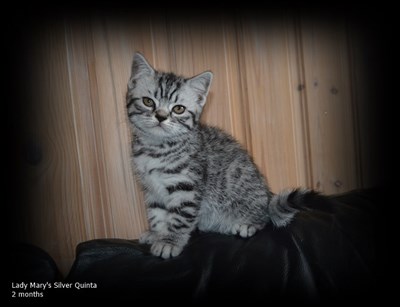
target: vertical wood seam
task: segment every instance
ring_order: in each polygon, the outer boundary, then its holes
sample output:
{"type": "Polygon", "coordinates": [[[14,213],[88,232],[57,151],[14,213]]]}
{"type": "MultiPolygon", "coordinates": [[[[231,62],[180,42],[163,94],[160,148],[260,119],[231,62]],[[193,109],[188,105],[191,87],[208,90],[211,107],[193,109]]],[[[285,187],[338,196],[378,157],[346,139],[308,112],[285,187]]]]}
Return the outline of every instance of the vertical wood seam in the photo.
{"type": "Polygon", "coordinates": [[[242,39],[243,35],[242,30],[243,32],[243,27],[242,23],[237,16],[234,23],[234,28],[236,40],[236,46],[238,58],[237,61],[238,70],[240,86],[240,104],[244,112],[242,112],[243,116],[245,117],[244,122],[246,123],[244,126],[245,130],[246,148],[249,153],[253,156],[253,152],[252,133],[252,129],[250,123],[249,125],[250,120],[249,107],[248,101],[249,97],[248,93],[247,88],[243,79],[244,71],[242,66],[244,62],[240,60],[244,57],[242,50],[239,43],[242,39]]]}
{"type": "MultiPolygon", "coordinates": [[[[85,190],[84,174],[83,173],[82,164],[81,149],[79,145],[79,138],[77,124],[77,112],[75,104],[76,104],[74,96],[74,88],[72,80],[71,65],[71,47],[69,42],[68,37],[67,25],[65,20],[63,20],[63,28],[64,30],[63,37],[64,35],[66,53],[68,78],[70,94],[70,102],[72,110],[73,125],[74,129],[75,141],[78,163],[79,169],[81,193],[83,193],[85,190]]],[[[80,225],[84,230],[84,234],[87,234],[87,230],[85,226],[87,225],[91,226],[90,220],[85,213],[84,215],[85,225],[80,225]]],[[[85,211],[85,206],[81,209],[85,211]]]]}
{"type": "MultiPolygon", "coordinates": [[[[109,210],[110,218],[108,219],[111,226],[112,236],[117,233],[115,220],[115,216],[113,208],[114,208],[111,199],[111,193],[109,192],[109,188],[106,184],[106,190],[105,197],[109,206],[109,210]]],[[[103,142],[103,136],[100,136],[98,139],[100,143],[100,148],[103,153],[101,156],[101,162],[103,165],[104,178],[110,178],[108,173],[107,162],[104,158],[104,148],[108,145],[103,142]]],[[[105,40],[104,33],[104,27],[105,19],[101,19],[98,26],[100,28],[99,31],[105,40]]],[[[95,65],[95,71],[96,87],[95,91],[98,93],[98,88],[97,83],[98,85],[97,72],[95,65]]],[[[105,127],[101,116],[97,116],[100,122],[102,127],[105,127]]],[[[94,42],[93,31],[91,31],[92,34],[91,37],[94,47],[94,42]]],[[[109,59],[109,51],[107,48],[107,53],[108,55],[107,59],[109,59]]],[[[96,58],[96,54],[95,50],[93,54],[96,58]]],[[[102,211],[103,215],[104,213],[103,206],[102,211]]],[[[104,232],[107,234],[107,231],[104,232]]]]}
{"type": "MultiPolygon", "coordinates": [[[[116,86],[115,81],[116,77],[114,72],[112,63],[111,52],[110,41],[107,29],[107,25],[105,21],[103,25],[104,29],[105,42],[107,53],[107,57],[108,69],[111,75],[111,81],[113,101],[116,116],[115,121],[118,138],[120,147],[119,154],[119,162],[123,171],[123,174],[121,174],[124,184],[125,192],[132,192],[128,182],[126,178],[131,176],[131,168],[127,169],[124,162],[123,147],[122,145],[124,140],[121,134],[121,127],[118,115],[120,114],[118,106],[118,96],[116,90],[116,86]],[[129,174],[126,173],[129,172],[129,174]]],[[[115,234],[117,229],[114,228],[117,223],[113,222],[113,228],[115,234]]],[[[144,226],[141,220],[138,219],[140,226],[144,226]]],[[[128,203],[129,198],[127,195],[124,196],[127,196],[125,199],[128,203]]],[[[123,104],[125,109],[125,102],[121,101],[123,104]]]]}
{"type": "Polygon", "coordinates": [[[152,51],[152,62],[155,68],[158,65],[157,60],[155,56],[156,52],[155,47],[154,35],[153,22],[151,18],[151,16],[149,22],[150,32],[150,36],[152,51]]]}
{"type": "MultiPolygon", "coordinates": [[[[304,140],[303,148],[305,156],[304,167],[306,174],[307,181],[306,185],[310,187],[314,187],[313,168],[313,164],[311,146],[310,127],[309,122],[308,97],[307,93],[308,87],[306,83],[304,90],[300,93],[301,115],[303,125],[302,125],[304,140]]],[[[303,41],[301,29],[302,28],[301,21],[296,18],[294,21],[294,30],[296,51],[297,65],[298,66],[297,70],[299,74],[299,80],[305,83],[306,82],[305,69],[304,56],[303,45],[303,41]]]]}
{"type": "MultiPolygon", "coordinates": [[[[299,93],[299,101],[296,101],[294,87],[299,81],[302,82],[299,76],[298,54],[295,43],[295,51],[291,50],[290,45],[291,47],[290,41],[296,37],[290,38],[291,33],[289,32],[293,31],[293,35],[295,35],[294,24],[293,20],[287,20],[291,17],[286,17],[285,28],[285,32],[286,56],[288,71],[287,71],[289,83],[292,87],[289,91],[289,103],[291,107],[291,113],[292,131],[291,138],[293,139],[295,155],[295,163],[297,184],[301,183],[301,173],[306,172],[306,165],[304,161],[299,161],[299,158],[305,158],[304,150],[299,149],[298,143],[296,139],[296,131],[295,131],[298,127],[295,123],[299,123],[302,136],[304,139],[304,123],[302,119],[302,114],[296,114],[296,109],[294,104],[301,101],[302,92],[299,93]],[[293,80],[291,71],[295,70],[297,79],[298,80],[293,80]],[[295,63],[292,63],[291,53],[295,53],[295,63]]],[[[308,174],[305,174],[306,179],[308,174]]]]}
{"type": "Polygon", "coordinates": [[[234,118],[233,111],[234,104],[232,102],[230,81],[229,79],[228,62],[228,54],[226,46],[226,33],[224,25],[222,25],[223,43],[224,56],[225,64],[225,70],[226,76],[225,80],[227,88],[228,100],[228,106],[230,118],[229,117],[230,123],[230,127],[231,131],[234,131],[234,127],[233,118],[234,118]]]}
{"type": "Polygon", "coordinates": [[[67,26],[65,21],[63,21],[64,35],[65,42],[66,48],[67,61],[68,75],[69,89],[70,87],[71,96],[70,94],[71,100],[70,99],[71,104],[73,113],[73,123],[75,139],[75,144],[77,149],[78,161],[79,168],[81,181],[81,185],[82,191],[84,188],[83,183],[83,179],[82,164],[80,150],[79,150],[77,125],[76,112],[74,96],[74,88],[72,84],[71,63],[70,55],[71,56],[70,52],[70,48],[67,37],[67,26]]]}
{"type": "MultiPolygon", "coordinates": [[[[104,185],[105,181],[99,178],[99,184],[102,204],[101,208],[101,212],[103,217],[104,232],[106,237],[110,236],[109,229],[106,225],[107,222],[111,223],[113,219],[113,211],[111,206],[109,212],[111,216],[111,221],[109,221],[109,215],[105,213],[105,207],[111,205],[110,196],[109,189],[108,185],[104,185]]],[[[107,169],[104,159],[104,148],[103,137],[97,133],[97,129],[93,125],[93,129],[95,140],[94,145],[95,143],[96,157],[96,164],[99,170],[101,170],[105,178],[108,178],[107,169]]],[[[94,67],[94,82],[95,88],[90,89],[91,102],[91,106],[93,106],[93,101],[92,97],[96,96],[98,98],[99,96],[98,83],[96,65],[94,67]]],[[[92,116],[96,121],[100,122],[100,126],[104,127],[101,117],[96,109],[92,107],[91,110],[92,116]]],[[[90,37],[93,48],[91,52],[95,62],[96,53],[94,49],[94,37],[93,28],[91,25],[90,37]]],[[[113,226],[111,236],[116,232],[113,226]]],[[[95,122],[92,124],[95,125],[95,122]]],[[[89,76],[90,79],[90,73],[89,76]]]]}

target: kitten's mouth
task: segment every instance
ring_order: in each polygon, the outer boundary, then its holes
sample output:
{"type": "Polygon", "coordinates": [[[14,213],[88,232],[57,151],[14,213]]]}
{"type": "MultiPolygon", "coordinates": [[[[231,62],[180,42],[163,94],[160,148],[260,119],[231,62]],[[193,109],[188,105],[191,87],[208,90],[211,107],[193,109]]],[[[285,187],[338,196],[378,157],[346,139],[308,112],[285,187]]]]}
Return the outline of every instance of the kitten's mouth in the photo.
{"type": "Polygon", "coordinates": [[[163,130],[163,131],[167,131],[166,130],[162,122],[158,123],[152,128],[159,128],[163,130]]]}

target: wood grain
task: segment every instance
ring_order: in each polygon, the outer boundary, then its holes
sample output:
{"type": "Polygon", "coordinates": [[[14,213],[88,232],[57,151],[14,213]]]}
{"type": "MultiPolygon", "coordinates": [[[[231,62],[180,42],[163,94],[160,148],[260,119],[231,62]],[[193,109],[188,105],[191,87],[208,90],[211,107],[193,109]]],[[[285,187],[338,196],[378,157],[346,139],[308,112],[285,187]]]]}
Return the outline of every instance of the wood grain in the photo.
{"type": "Polygon", "coordinates": [[[232,134],[248,149],[275,192],[287,187],[300,186],[313,187],[325,193],[341,192],[376,183],[368,166],[373,159],[367,151],[369,146],[368,135],[361,132],[371,118],[371,113],[364,113],[364,82],[360,75],[366,71],[361,49],[349,42],[349,33],[344,23],[325,23],[318,20],[293,18],[293,16],[279,15],[269,19],[244,14],[234,17],[215,15],[211,20],[203,16],[178,18],[162,13],[147,15],[134,12],[123,16],[94,16],[79,20],[65,20],[39,30],[30,57],[32,65],[31,101],[25,112],[29,119],[24,138],[40,147],[43,157],[38,165],[25,164],[24,172],[26,203],[21,211],[23,229],[21,239],[42,247],[53,257],[64,274],[68,272],[74,258],[75,247],[80,242],[92,239],[113,237],[131,239],[137,238],[147,226],[142,191],[131,169],[131,133],[125,110],[126,83],[129,78],[133,53],[138,50],[158,69],[191,76],[210,69],[215,75],[202,121],[222,128],[232,134]]]}
{"type": "Polygon", "coordinates": [[[351,97],[351,87],[349,57],[345,24],[341,23],[333,24],[316,20],[307,20],[302,22],[302,44],[304,59],[304,70],[307,95],[307,102],[313,176],[313,187],[326,193],[336,193],[349,190],[360,185],[358,181],[354,128],[354,118],[351,97]]]}
{"type": "MultiPolygon", "coordinates": [[[[214,74],[213,80],[206,106],[203,112],[202,119],[206,123],[220,127],[231,133],[233,132],[233,125],[230,114],[235,102],[232,101],[229,90],[236,85],[228,83],[227,67],[234,68],[229,62],[232,58],[227,57],[225,50],[227,42],[224,30],[224,26],[229,26],[222,20],[216,23],[212,22],[206,22],[200,18],[190,22],[184,19],[174,20],[169,20],[169,40],[174,43],[171,51],[176,65],[176,71],[180,74],[188,76],[193,76],[211,69],[214,74]]],[[[235,96],[235,90],[231,93],[235,96]]]]}
{"type": "Polygon", "coordinates": [[[74,250],[77,243],[85,239],[85,229],[88,225],[84,219],[83,192],[83,183],[80,171],[80,161],[77,149],[77,135],[75,117],[72,102],[68,60],[65,38],[64,25],[57,25],[39,33],[39,39],[32,53],[32,59],[33,71],[37,72],[33,82],[32,109],[27,111],[30,116],[30,133],[35,135],[35,141],[41,149],[43,157],[40,164],[33,166],[27,166],[25,172],[25,181],[27,199],[24,208],[21,213],[26,220],[25,227],[25,240],[44,248],[56,261],[61,270],[65,272],[70,266],[74,258],[74,250]]]}
{"type": "Polygon", "coordinates": [[[301,177],[298,173],[304,174],[304,158],[299,147],[296,151],[295,130],[303,131],[303,128],[294,125],[301,125],[301,113],[296,112],[296,106],[301,96],[297,88],[300,80],[293,80],[293,76],[297,76],[299,67],[294,62],[293,46],[294,32],[294,25],[284,18],[272,21],[254,20],[250,17],[243,19],[239,45],[241,57],[241,81],[246,89],[246,100],[248,109],[249,119],[244,119],[250,125],[252,149],[252,154],[256,163],[268,179],[271,187],[275,192],[287,187],[305,185],[308,181],[298,182],[301,177]]]}

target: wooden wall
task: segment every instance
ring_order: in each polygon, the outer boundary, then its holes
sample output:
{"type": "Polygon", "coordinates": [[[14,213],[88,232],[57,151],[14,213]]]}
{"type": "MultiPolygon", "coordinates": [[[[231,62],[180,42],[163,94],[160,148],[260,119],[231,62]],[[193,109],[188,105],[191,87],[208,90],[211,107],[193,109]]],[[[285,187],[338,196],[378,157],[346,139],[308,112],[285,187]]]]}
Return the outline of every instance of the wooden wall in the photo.
{"type": "Polygon", "coordinates": [[[236,16],[193,16],[176,18],[167,14],[145,15],[94,16],[80,19],[66,18],[38,28],[32,34],[32,45],[27,56],[30,66],[25,89],[29,94],[24,111],[24,125],[22,129],[21,148],[26,151],[22,162],[23,192],[26,200],[20,212],[22,224],[21,238],[45,249],[55,260],[63,273],[67,273],[72,263],[76,245],[85,240],[110,237],[134,239],[147,227],[141,190],[131,171],[129,126],[125,110],[125,93],[134,51],[141,51],[156,68],[188,76],[212,69],[214,78],[203,121],[223,128],[234,135],[250,152],[275,192],[286,187],[305,186],[330,194],[377,184],[368,168],[370,156],[366,151],[365,138],[361,132],[369,124],[365,122],[363,99],[367,94],[359,75],[365,67],[359,56],[361,47],[351,39],[351,28],[342,20],[324,22],[318,19],[276,14],[271,19],[244,13],[236,16]]]}

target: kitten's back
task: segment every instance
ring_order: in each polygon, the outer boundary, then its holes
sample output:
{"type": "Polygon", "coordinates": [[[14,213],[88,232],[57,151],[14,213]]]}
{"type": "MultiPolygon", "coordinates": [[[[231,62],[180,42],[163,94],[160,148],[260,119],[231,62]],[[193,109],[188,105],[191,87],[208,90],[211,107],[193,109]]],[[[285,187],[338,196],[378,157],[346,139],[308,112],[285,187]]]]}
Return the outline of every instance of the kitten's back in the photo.
{"type": "Polygon", "coordinates": [[[201,209],[201,213],[208,218],[200,219],[199,228],[205,230],[210,230],[225,233],[232,233],[232,224],[255,225],[260,228],[269,220],[267,212],[267,208],[271,194],[264,178],[245,149],[232,137],[221,130],[217,128],[205,125],[200,125],[199,127],[202,155],[206,164],[205,189],[201,209]]]}

